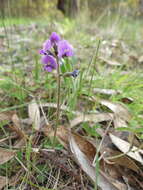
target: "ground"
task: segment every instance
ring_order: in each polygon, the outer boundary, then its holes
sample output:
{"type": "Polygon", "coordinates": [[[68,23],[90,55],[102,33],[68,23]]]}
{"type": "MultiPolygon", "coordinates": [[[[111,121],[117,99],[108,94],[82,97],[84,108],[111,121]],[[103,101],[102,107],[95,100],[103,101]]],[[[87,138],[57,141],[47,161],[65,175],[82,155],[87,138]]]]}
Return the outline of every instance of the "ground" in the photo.
{"type": "Polygon", "coordinates": [[[142,159],[143,152],[142,148],[143,130],[143,100],[142,96],[143,88],[143,76],[142,71],[143,65],[142,34],[141,19],[125,17],[124,19],[119,14],[113,15],[102,15],[92,20],[87,16],[81,14],[76,20],[62,18],[57,21],[49,18],[41,22],[40,20],[29,20],[21,19],[19,24],[15,18],[10,23],[1,21],[0,50],[1,55],[0,60],[0,147],[0,189],[41,189],[45,190],[52,189],[100,189],[104,190],[106,185],[106,190],[111,189],[132,189],[139,190],[143,189],[143,183],[142,178],[143,174],[142,159]],[[43,70],[39,53],[43,43],[54,30],[73,45],[75,52],[74,57],[65,62],[66,67],[62,69],[62,73],[66,71],[71,72],[75,69],[79,69],[79,74],[76,78],[70,77],[61,79],[60,110],[60,120],[56,135],[56,141],[53,146],[53,138],[56,122],[57,93],[56,72],[48,73],[43,70]]]}

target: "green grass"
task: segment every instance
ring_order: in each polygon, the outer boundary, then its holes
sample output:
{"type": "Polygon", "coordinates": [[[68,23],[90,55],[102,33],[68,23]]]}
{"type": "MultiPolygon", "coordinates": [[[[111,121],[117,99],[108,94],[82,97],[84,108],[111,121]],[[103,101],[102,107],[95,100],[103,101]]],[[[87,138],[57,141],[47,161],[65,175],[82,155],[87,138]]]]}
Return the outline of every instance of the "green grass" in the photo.
{"type": "Polygon", "coordinates": [[[33,21],[33,19],[28,18],[24,17],[26,18],[23,17],[23,18],[16,17],[18,18],[15,17],[13,18],[3,18],[5,19],[1,18],[0,19],[0,27],[3,27],[5,24],[6,28],[7,26],[16,25],[22,25],[27,24],[25,25],[32,23],[33,21]]]}

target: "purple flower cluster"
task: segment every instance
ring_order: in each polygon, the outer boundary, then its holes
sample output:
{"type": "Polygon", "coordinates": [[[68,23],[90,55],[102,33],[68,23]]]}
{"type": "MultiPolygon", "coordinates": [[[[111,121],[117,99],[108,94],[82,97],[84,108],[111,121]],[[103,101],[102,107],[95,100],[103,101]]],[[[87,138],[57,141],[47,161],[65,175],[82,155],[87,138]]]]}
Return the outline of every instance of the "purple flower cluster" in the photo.
{"type": "Polygon", "coordinates": [[[57,64],[56,57],[58,57],[60,59],[66,57],[74,56],[73,55],[73,48],[71,44],[67,41],[66,40],[62,40],[60,36],[55,32],[53,32],[50,37],[48,41],[47,39],[43,44],[43,50],[42,48],[39,52],[42,56],[42,62],[44,66],[44,70],[51,72],[52,70],[57,68],[57,64]]]}

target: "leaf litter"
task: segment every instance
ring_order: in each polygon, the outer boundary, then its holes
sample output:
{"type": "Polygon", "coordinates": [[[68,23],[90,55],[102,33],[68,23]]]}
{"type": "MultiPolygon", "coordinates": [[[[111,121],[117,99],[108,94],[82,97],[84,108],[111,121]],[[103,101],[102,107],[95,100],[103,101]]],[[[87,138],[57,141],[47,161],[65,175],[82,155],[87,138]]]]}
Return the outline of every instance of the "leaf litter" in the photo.
{"type": "Polygon", "coordinates": [[[16,151],[12,150],[9,150],[4,148],[0,148],[0,164],[3,164],[7,162],[13,158],[14,158],[15,154],[16,156],[16,151]]]}
{"type": "Polygon", "coordinates": [[[7,184],[8,179],[4,176],[0,176],[0,190],[7,184]]]}
{"type": "Polygon", "coordinates": [[[143,154],[143,150],[138,148],[134,146],[132,147],[133,146],[129,143],[123,140],[118,137],[114,136],[113,134],[109,134],[110,137],[112,141],[120,151],[121,151],[126,155],[127,155],[132,158],[139,162],[143,165],[143,157],[142,159],[143,154]]]}
{"type": "MultiPolygon", "coordinates": [[[[114,136],[110,133],[109,134],[110,138],[109,143],[106,143],[106,149],[102,150],[104,146],[104,142],[100,149],[99,159],[99,170],[100,171],[96,172],[96,166],[92,165],[95,156],[98,148],[98,144],[93,144],[84,137],[83,137],[76,132],[74,132],[74,127],[77,125],[81,125],[85,122],[90,124],[91,123],[114,122],[115,117],[125,122],[129,121],[131,117],[128,111],[124,106],[103,100],[101,101],[98,102],[110,108],[114,112],[112,113],[107,112],[102,113],[92,114],[85,114],[81,113],[74,119],[70,121],[70,127],[59,126],[57,130],[57,138],[61,144],[65,147],[67,153],[66,153],[65,157],[67,157],[69,151],[71,155],[68,159],[72,160],[73,164],[78,165],[89,178],[90,180],[89,186],[94,185],[95,181],[98,180],[98,186],[103,190],[111,189],[115,190],[126,189],[131,184],[133,190],[134,188],[130,181],[130,175],[127,175],[129,171],[135,172],[137,173],[136,179],[136,183],[141,185],[143,184],[137,181],[140,175],[140,168],[134,160],[135,160],[142,164],[141,153],[142,155],[142,150],[135,147],[131,148],[132,154],[128,152],[130,145],[130,143],[122,140],[118,137],[114,136]],[[119,167],[124,168],[124,174],[118,171],[119,167]],[[111,144],[116,145],[117,149],[111,148],[111,144]],[[129,180],[128,184],[125,182],[124,178],[129,180]],[[138,154],[134,152],[138,150],[138,154]],[[102,154],[106,152],[107,154],[102,154]],[[127,173],[125,172],[127,169],[127,173]]],[[[50,125],[46,125],[41,128],[39,124],[39,120],[35,119],[35,115],[38,114],[38,119],[40,119],[40,114],[39,107],[36,102],[31,102],[28,107],[29,118],[36,127],[34,127],[35,133],[36,135],[36,131],[40,132],[44,132],[44,135],[48,136],[49,138],[53,137],[54,133],[53,127],[50,125]]],[[[33,150],[37,156],[43,155],[43,158],[48,156],[51,164],[55,164],[55,168],[60,166],[62,172],[67,172],[70,177],[75,179],[79,185],[82,179],[78,177],[74,170],[71,173],[71,169],[67,168],[67,164],[62,162],[63,158],[59,159],[57,158],[58,161],[53,161],[55,160],[52,155],[54,153],[44,150],[38,148],[36,152],[34,148],[33,150]],[[61,167],[61,161],[63,166],[61,167]]],[[[22,123],[20,122],[22,118],[19,119],[17,115],[14,113],[7,117],[3,115],[2,119],[7,120],[10,119],[15,127],[11,128],[13,132],[14,132],[19,136],[19,140],[23,140],[23,137],[30,135],[25,131],[23,127],[21,128],[22,123]]],[[[7,155],[6,159],[3,158],[3,161],[1,161],[1,164],[5,163],[12,159],[16,154],[16,152],[3,149],[7,155]]],[[[21,149],[25,143],[13,145],[13,148],[21,149]]],[[[55,159],[59,153],[55,150],[55,159]]],[[[104,136],[104,131],[102,135],[104,136]]],[[[17,183],[20,181],[18,179],[17,183]]],[[[31,125],[31,123],[28,124],[31,125]]]]}

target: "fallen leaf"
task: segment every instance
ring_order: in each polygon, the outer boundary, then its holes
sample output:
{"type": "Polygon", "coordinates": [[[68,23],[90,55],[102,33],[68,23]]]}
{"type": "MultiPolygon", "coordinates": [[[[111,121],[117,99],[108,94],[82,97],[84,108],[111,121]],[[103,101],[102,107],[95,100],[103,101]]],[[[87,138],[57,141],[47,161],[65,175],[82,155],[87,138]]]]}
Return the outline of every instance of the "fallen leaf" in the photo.
{"type": "Polygon", "coordinates": [[[6,185],[8,180],[7,177],[3,176],[0,176],[0,190],[6,185]]]}
{"type": "Polygon", "coordinates": [[[131,115],[126,107],[121,104],[117,103],[114,103],[110,101],[106,100],[100,100],[100,103],[105,106],[107,107],[114,112],[117,116],[126,121],[130,121],[131,117],[131,115]]]}
{"type": "Polygon", "coordinates": [[[18,142],[17,140],[13,146],[13,148],[18,148],[16,149],[24,147],[26,143],[25,138],[20,138],[22,139],[18,139],[18,142]]]}
{"type": "Polygon", "coordinates": [[[0,164],[3,164],[10,160],[15,156],[16,152],[16,151],[4,149],[5,148],[0,148],[0,164]]]}
{"type": "Polygon", "coordinates": [[[108,60],[103,57],[99,57],[100,60],[108,64],[108,65],[115,66],[120,66],[123,65],[118,62],[114,60],[108,60]]]}
{"type": "Polygon", "coordinates": [[[130,149],[130,145],[131,146],[129,142],[128,144],[128,142],[121,139],[116,136],[114,136],[114,135],[110,133],[109,135],[113,143],[120,151],[134,159],[142,164],[143,164],[143,160],[141,154],[143,154],[143,150],[140,149],[134,146],[130,149]]]}
{"type": "Polygon", "coordinates": [[[121,93],[121,91],[112,89],[104,89],[98,88],[94,88],[93,91],[94,93],[98,93],[108,95],[116,95],[121,93]]]}
{"type": "MultiPolygon", "coordinates": [[[[132,159],[125,155],[122,155],[122,152],[121,152],[117,150],[115,150],[115,148],[112,142],[110,137],[107,135],[104,139],[102,143],[102,146],[100,148],[100,154],[104,156],[103,157],[104,162],[108,164],[109,166],[111,163],[112,167],[113,165],[118,166],[116,165],[125,166],[123,167],[128,168],[138,173],[140,170],[140,169],[132,159]],[[108,159],[109,158],[111,159],[108,159]]],[[[99,146],[97,143],[96,146],[99,146]]]]}
{"type": "Polygon", "coordinates": [[[13,115],[14,113],[15,115],[15,111],[6,111],[8,112],[4,112],[0,113],[0,121],[5,121],[3,120],[11,121],[11,119],[13,115]]]}
{"type": "Polygon", "coordinates": [[[119,117],[118,116],[114,116],[113,122],[114,124],[115,129],[116,128],[123,127],[127,127],[127,122],[119,117]]]}
{"type": "Polygon", "coordinates": [[[133,98],[129,97],[125,97],[121,98],[121,101],[126,104],[130,104],[135,100],[133,98]]]}
{"type": "MultiPolygon", "coordinates": [[[[80,149],[73,135],[71,135],[69,139],[70,148],[76,160],[81,167],[84,172],[89,176],[93,183],[95,183],[96,178],[97,176],[96,177],[96,172],[95,168],[92,164],[92,163],[88,158],[80,149]]],[[[98,182],[97,180],[98,184],[97,185],[103,190],[117,190],[117,189],[111,182],[104,174],[103,174],[104,173],[99,171],[98,178],[98,182]]]]}
{"type": "MultiPolygon", "coordinates": [[[[89,160],[93,161],[96,151],[96,150],[92,143],[91,143],[85,138],[78,134],[69,130],[69,129],[63,126],[58,126],[57,132],[56,135],[60,143],[66,148],[68,148],[69,144],[69,135],[72,134],[76,140],[76,141],[78,145],[84,154],[85,153],[87,155],[89,160]]],[[[53,137],[54,135],[54,131],[50,126],[46,126],[48,127],[45,127],[44,131],[43,131],[46,136],[53,137]]]]}
{"type": "Polygon", "coordinates": [[[83,122],[92,122],[96,123],[104,121],[108,121],[113,119],[113,115],[110,113],[98,113],[96,114],[87,114],[89,115],[85,114],[85,115],[83,114],[79,116],[71,121],[70,122],[70,126],[73,127],[83,122]]]}
{"type": "Polygon", "coordinates": [[[21,124],[20,120],[17,115],[18,114],[14,114],[12,117],[13,125],[9,126],[13,131],[14,131],[22,138],[26,137],[26,136],[24,132],[21,128],[21,124]]]}
{"type": "Polygon", "coordinates": [[[139,57],[138,60],[139,63],[143,63],[143,55],[139,57]]]}
{"type": "Polygon", "coordinates": [[[91,162],[92,163],[94,159],[96,152],[96,150],[93,144],[83,137],[77,134],[78,133],[73,133],[73,132],[71,133],[75,140],[77,145],[80,149],[87,157],[91,162]]]}
{"type": "Polygon", "coordinates": [[[109,178],[109,175],[113,185],[117,187],[117,189],[122,190],[128,190],[127,187],[128,186],[124,183],[125,182],[121,180],[123,176],[120,172],[120,170],[119,166],[106,164],[105,166],[106,176],[107,174],[109,178]]]}
{"type": "Polygon", "coordinates": [[[122,153],[118,151],[113,150],[110,152],[110,156],[112,157],[116,157],[112,159],[109,160],[112,162],[114,162],[115,166],[117,164],[125,167],[126,168],[130,169],[138,173],[140,170],[140,168],[136,165],[134,161],[125,155],[119,156],[119,157],[117,156],[122,154],[122,153]]]}
{"type": "Polygon", "coordinates": [[[33,101],[29,104],[28,109],[29,117],[32,123],[35,130],[39,130],[40,128],[40,112],[39,107],[35,100],[31,100],[33,101]]]}

